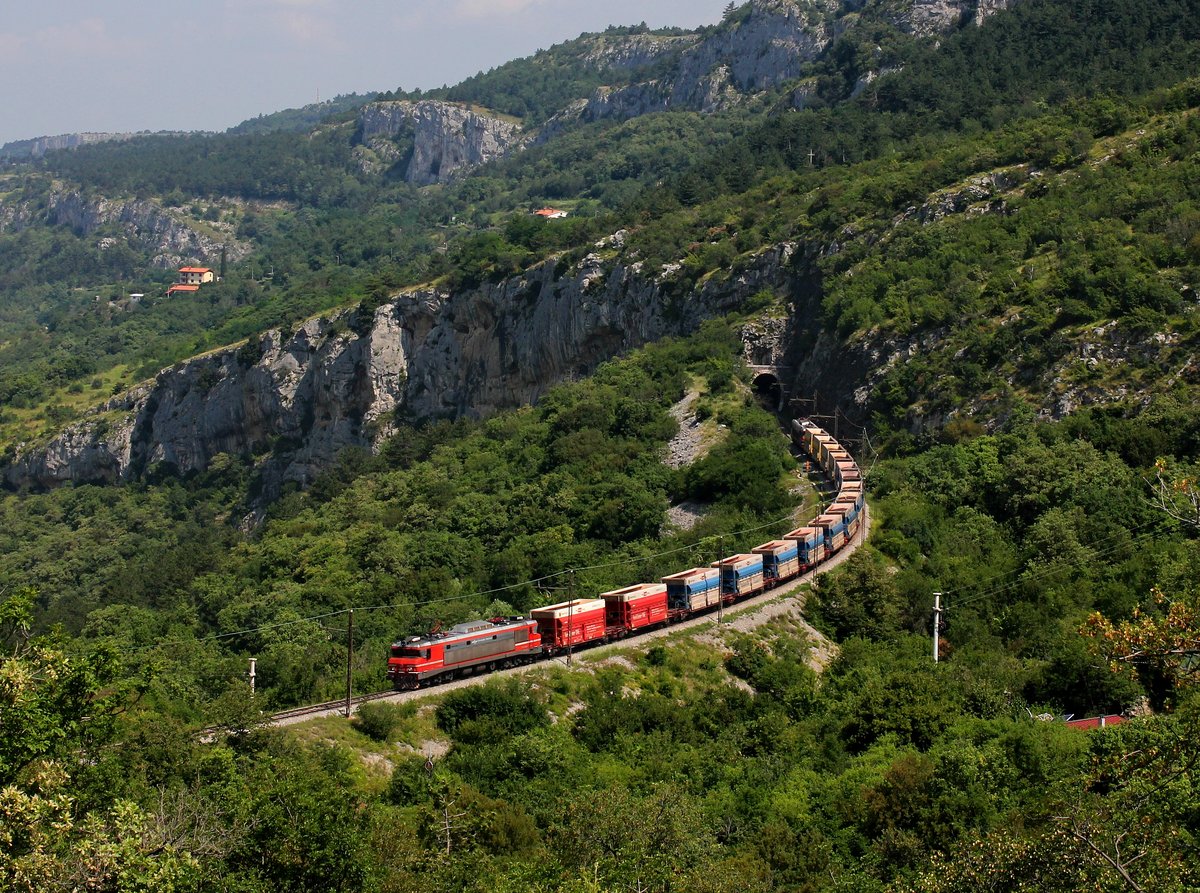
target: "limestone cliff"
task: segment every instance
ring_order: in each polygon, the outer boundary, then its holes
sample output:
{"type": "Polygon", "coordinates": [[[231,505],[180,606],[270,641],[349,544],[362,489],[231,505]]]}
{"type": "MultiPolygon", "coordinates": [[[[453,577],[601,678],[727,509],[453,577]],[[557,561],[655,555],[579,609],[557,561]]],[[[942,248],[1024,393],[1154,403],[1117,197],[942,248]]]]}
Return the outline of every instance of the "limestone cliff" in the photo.
{"type": "Polygon", "coordinates": [[[205,468],[216,454],[267,454],[262,467],[267,498],[287,479],[306,483],[345,446],[370,447],[388,428],[395,413],[414,417],[480,415],[531,402],[563,378],[584,374],[618,352],[671,333],[689,331],[704,317],[728,310],[753,293],[779,281],[793,247],[784,245],[759,257],[755,265],[736,276],[709,284],[680,302],[661,281],[593,254],[558,276],[554,262],[535,267],[522,276],[457,294],[429,288],[404,293],[366,317],[356,310],[309,321],[294,332],[270,331],[246,344],[218,351],[163,370],[156,379],[116,398],[45,445],[22,450],[4,472],[7,484],[51,486],[68,481],[113,481],[133,479],[160,462],[183,472],[205,468]]]}
{"type": "Polygon", "coordinates": [[[134,138],[139,134],[129,133],[114,133],[83,132],[37,137],[31,139],[12,141],[0,146],[0,158],[12,158],[16,159],[39,158],[48,152],[76,148],[80,146],[111,141],[122,141],[134,138]]]}
{"type": "MultiPolygon", "coordinates": [[[[152,265],[165,269],[172,269],[188,262],[215,264],[220,258],[222,246],[226,247],[227,261],[238,261],[250,253],[251,247],[228,233],[218,233],[215,224],[207,224],[208,233],[193,226],[183,217],[150,200],[89,197],[67,186],[51,190],[44,204],[12,203],[0,202],[0,231],[18,230],[35,223],[70,227],[83,236],[90,236],[105,227],[118,230],[134,245],[153,254],[152,265]]],[[[101,249],[112,242],[109,236],[99,242],[101,249]]]]}
{"type": "MultiPolygon", "coordinates": [[[[421,186],[446,181],[479,165],[503,156],[521,144],[521,126],[513,121],[460,105],[436,100],[407,101],[397,100],[370,103],[361,110],[359,117],[360,132],[363,143],[374,148],[381,142],[406,132],[411,132],[413,142],[411,159],[406,172],[406,181],[421,186]]],[[[385,156],[387,147],[378,145],[385,156]]]]}
{"type": "Polygon", "coordinates": [[[837,15],[843,4],[838,0],[818,0],[810,3],[797,0],[752,0],[745,13],[679,52],[679,60],[667,76],[622,87],[600,89],[578,113],[583,120],[622,119],[667,109],[711,112],[736,104],[746,95],[767,90],[799,76],[803,66],[817,58],[839,31],[837,15]]]}
{"type": "MultiPolygon", "coordinates": [[[[885,21],[913,37],[926,38],[942,34],[967,21],[979,23],[1017,0],[753,0],[711,32],[657,47],[657,58],[649,45],[634,44],[628,48],[612,48],[617,59],[623,58],[622,49],[631,61],[661,60],[672,54],[678,58],[665,74],[629,84],[599,88],[588,100],[571,105],[549,121],[542,135],[557,133],[572,121],[621,120],[668,110],[714,112],[741,103],[747,98],[803,76],[806,65],[818,59],[840,35],[864,21],[885,21]]],[[[793,98],[796,108],[804,107],[811,89],[803,89],[793,98]]],[[[864,75],[864,84],[889,70],[882,68],[864,75]]],[[[593,54],[604,60],[603,47],[593,54]]]]}
{"type": "Polygon", "coordinates": [[[979,25],[988,17],[1011,6],[1017,0],[907,0],[897,10],[885,12],[885,18],[891,21],[904,32],[921,37],[927,37],[942,33],[965,21],[979,25]]]}
{"type": "Polygon", "coordinates": [[[649,67],[700,42],[701,37],[695,33],[672,35],[643,33],[637,34],[614,36],[603,34],[595,38],[592,46],[583,56],[583,63],[593,69],[604,72],[634,71],[649,67]]]}

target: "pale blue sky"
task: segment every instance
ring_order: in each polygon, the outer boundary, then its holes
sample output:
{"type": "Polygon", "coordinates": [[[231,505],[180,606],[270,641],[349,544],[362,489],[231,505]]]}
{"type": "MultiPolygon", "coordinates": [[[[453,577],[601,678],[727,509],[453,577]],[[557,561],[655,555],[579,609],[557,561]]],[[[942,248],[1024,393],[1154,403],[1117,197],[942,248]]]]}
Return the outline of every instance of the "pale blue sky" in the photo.
{"type": "Polygon", "coordinates": [[[718,22],[726,0],[319,0],[88,0],[36,0],[9,3],[0,22],[0,142],[68,132],[182,129],[221,130],[247,118],[342,93],[440,86],[610,23],[693,26],[718,22]]]}

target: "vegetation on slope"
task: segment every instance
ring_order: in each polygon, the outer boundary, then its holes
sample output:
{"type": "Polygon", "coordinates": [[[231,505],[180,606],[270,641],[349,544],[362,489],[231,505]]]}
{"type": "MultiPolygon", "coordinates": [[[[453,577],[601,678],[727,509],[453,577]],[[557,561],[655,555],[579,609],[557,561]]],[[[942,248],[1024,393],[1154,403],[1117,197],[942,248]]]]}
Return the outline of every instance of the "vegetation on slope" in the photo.
{"type": "MultiPolygon", "coordinates": [[[[896,891],[1189,889],[1197,883],[1194,810],[1196,706],[1189,676],[1165,676],[1158,661],[1142,662],[1136,679],[1112,675],[1078,632],[1089,608],[1125,615],[1148,585],[1161,586],[1176,603],[1196,605],[1197,540],[1144,502],[1142,481],[1116,453],[1129,432],[1100,417],[1066,425],[1034,425],[880,465],[875,544],[817,586],[816,614],[842,641],[841,655],[820,679],[804,666],[806,646],[786,624],[729,639],[725,652],[681,639],[636,649],[617,659],[581,660],[587,671],[489,683],[441,698],[432,730],[408,709],[327,731],[334,744],[254,728],[253,706],[230,691],[215,712],[237,734],[203,745],[167,714],[145,723],[149,706],[192,683],[176,662],[165,676],[114,689],[120,633],[97,640],[87,661],[72,661],[63,642],[36,638],[5,659],[19,708],[7,711],[0,781],[23,793],[22,809],[0,806],[0,827],[22,841],[1,871],[46,883],[73,875],[87,852],[89,870],[117,889],[133,888],[134,878],[171,878],[175,889],[508,890],[831,890],[896,891]],[[1167,712],[1092,734],[1033,719],[1029,713],[1117,709],[1144,694],[1167,712]],[[934,585],[949,592],[943,663],[933,665],[923,621],[934,585]],[[432,761],[414,751],[434,738],[450,746],[432,761]],[[62,830],[52,838],[32,831],[52,817],[62,830]]],[[[270,527],[261,544],[240,547],[246,558],[296,550],[296,522],[308,525],[301,548],[310,569],[321,517],[300,513],[270,527]]],[[[1170,443],[1194,457],[1197,414],[1191,406],[1175,417],[1191,430],[1170,443]]],[[[365,475],[327,505],[349,507],[351,494],[397,475],[365,475]]],[[[561,395],[555,413],[603,407],[561,395]]],[[[442,469],[436,453],[409,470],[425,477],[442,469]]],[[[8,600],[5,622],[24,623],[20,600],[8,600]]],[[[327,556],[354,544],[340,538],[327,541],[327,556]]],[[[312,640],[302,654],[320,662],[320,645],[312,640]]],[[[191,646],[171,645],[178,662],[191,646]]]]}
{"type": "Polygon", "coordinates": [[[598,592],[714,559],[712,535],[762,527],[737,541],[748,548],[772,532],[789,530],[792,499],[781,484],[791,461],[775,420],[761,409],[733,368],[737,342],[728,324],[716,322],[688,341],[663,343],[600,369],[591,380],[551,390],[535,409],[502,415],[485,422],[445,422],[400,430],[375,457],[351,451],[306,493],[294,493],[276,504],[256,537],[238,536],[230,523],[243,515],[256,483],[249,462],[223,455],[208,472],[182,481],[167,475],[130,487],[78,487],[1,499],[0,586],[40,588],[38,620],[160,660],[169,683],[159,694],[186,715],[241,681],[245,656],[256,655],[264,705],[296,704],[335,697],[343,684],[344,637],[331,636],[320,616],[356,608],[359,686],[380,687],[381,655],[395,638],[468,618],[519,613],[551,600],[569,568],[595,568],[576,575],[579,591],[598,592]],[[697,376],[729,436],[689,469],[675,473],[663,464],[664,447],[677,428],[668,411],[697,376]],[[668,499],[696,497],[715,506],[704,524],[683,534],[664,529],[668,499]]]}
{"type": "MultiPolygon", "coordinates": [[[[821,86],[808,108],[762,119],[755,103],[715,116],[674,113],[630,121],[590,124],[449,187],[417,194],[388,172],[372,172],[355,160],[352,124],[325,126],[311,134],[281,132],[135,141],[55,154],[39,162],[48,175],[113,194],[146,194],[194,208],[198,224],[211,213],[226,217],[258,251],[219,288],[174,302],[168,310],[107,313],[107,301],[135,283],[154,293],[163,285],[137,250],[97,250],[104,231],[83,238],[56,228],[3,233],[0,389],[35,408],[52,428],[72,413],[60,392],[118,364],[145,372],[273,324],[289,324],[332,305],[380,297],[407,283],[437,280],[459,286],[504,274],[566,247],[583,248],[619,227],[641,229],[642,251],[653,263],[686,262],[680,293],[697,277],[783,238],[842,242],[841,229],[864,215],[894,214],[968,175],[1006,163],[1068,168],[1084,160],[1089,145],[1165,109],[1193,107],[1185,91],[1129,100],[1175,80],[1193,62],[1196,13],[1188,2],[1066,5],[1034,0],[951,35],[936,48],[905,41],[886,23],[852,29],[811,69],[821,86]],[[505,229],[511,215],[546,202],[567,203],[582,220],[535,237],[505,229]],[[851,100],[845,92],[872,64],[904,64],[851,100]],[[76,364],[31,364],[30,343],[43,355],[78,358],[76,364]],[[776,196],[795,196],[776,216],[760,216],[776,196]],[[1070,97],[1104,97],[1060,110],[1070,97]],[[877,45],[887,58],[880,62],[867,50],[877,45]],[[1000,142],[990,162],[985,147],[1000,142]]],[[[582,65],[591,45],[584,41],[549,53],[556,66],[582,65]]],[[[473,79],[468,92],[494,90],[508,96],[504,69],[473,79]]],[[[35,206],[47,199],[49,179],[25,179],[21,194],[35,206]]]]}
{"type": "MultiPolygon", "coordinates": [[[[527,582],[579,566],[578,591],[594,591],[711,558],[713,534],[759,527],[738,546],[765,539],[789,506],[781,437],[731,374],[735,340],[724,324],[605,367],[594,380],[556,389],[539,407],[478,423],[442,423],[404,432],[374,457],[349,452],[311,491],[286,496],[254,536],[236,530],[254,483],[252,460],[226,457],[192,479],[5,496],[1,511],[0,694],[0,886],[30,889],[316,890],[1186,890],[1197,886],[1195,661],[1200,603],[1197,523],[1170,518],[1148,500],[1157,469],[1183,469],[1173,493],[1186,507],[1200,453],[1200,424],[1188,362],[1195,343],[1194,83],[1173,84],[1194,53],[1192,3],[1029,3],[945,41],[939,54],[880,42],[907,65],[848,104],[785,115],[756,128],[730,115],[726,147],[617,178],[660,187],[604,193],[606,155],[589,156],[582,183],[614,216],[553,231],[515,223],[482,235],[467,229],[424,267],[386,249],[395,215],[413,214],[412,246],[470,201],[473,227],[501,223],[509,181],[474,179],[415,204],[354,205],[369,191],[335,143],[313,149],[335,158],[301,169],[320,180],[288,207],[255,209],[246,234],[278,248],[288,285],[263,294],[250,273],[211,294],[226,304],[170,327],[151,307],[106,331],[128,337],[146,320],[156,351],[183,351],[201,323],[226,333],[345,298],[376,300],[412,276],[483,282],[550,252],[583,248],[617,224],[633,225],[624,250],[652,270],[679,259],[678,296],[766,244],[790,238],[837,250],[799,256],[805,281],[820,282],[825,322],[848,338],[895,344],[915,332],[930,346],[876,381],[874,429],[888,436],[889,457],[870,467],[877,527],[872,544],[815,588],[810,613],[841,645],[840,657],[820,679],[804,668],[805,648],[788,626],[730,640],[724,653],[689,641],[654,646],[571,673],[450,694],[429,717],[371,715],[321,745],[257,728],[258,708],[330,696],[340,688],[344,654],[338,614],[350,606],[387,608],[357,614],[356,688],[377,682],[387,641],[431,623],[526,607],[550,595],[527,582]],[[674,426],[666,408],[698,379],[715,395],[731,437],[693,468],[670,473],[658,457],[674,426]],[[1138,396],[1045,425],[1020,408],[1049,377],[1138,396]],[[1157,714],[1088,736],[1029,715],[1135,708],[1143,700],[1157,714]],[[1112,318],[1138,350],[1070,368],[1061,363],[1112,318]],[[719,500],[705,527],[660,537],[666,500],[687,495],[719,500]],[[340,273],[327,264],[357,235],[356,211],[380,250],[340,273]],[[973,178],[1003,168],[1006,179],[968,216],[954,198],[973,178]],[[932,592],[947,595],[944,663],[927,659],[932,592]],[[920,419],[959,409],[955,423],[909,434],[914,406],[920,419]],[[259,657],[259,698],[246,697],[245,657],[259,657]],[[427,769],[421,747],[433,735],[451,747],[427,769]],[[232,733],[200,744],[195,728],[214,721],[232,733]],[[384,772],[370,772],[347,744],[361,747],[384,772]],[[1162,353],[1138,355],[1158,335],[1162,353]]],[[[102,371],[110,354],[136,366],[130,342],[82,349],[91,330],[72,300],[10,264],[18,292],[59,307],[29,403],[102,371]]],[[[838,99],[870,58],[868,44],[843,45],[820,95],[838,99]]],[[[588,133],[645,135],[642,155],[697,125],[688,116],[588,133]]],[[[5,232],[51,264],[68,237],[5,232]]],[[[17,299],[4,306],[6,351],[30,322],[17,299]]],[[[521,190],[555,175],[550,146],[521,190]]]]}

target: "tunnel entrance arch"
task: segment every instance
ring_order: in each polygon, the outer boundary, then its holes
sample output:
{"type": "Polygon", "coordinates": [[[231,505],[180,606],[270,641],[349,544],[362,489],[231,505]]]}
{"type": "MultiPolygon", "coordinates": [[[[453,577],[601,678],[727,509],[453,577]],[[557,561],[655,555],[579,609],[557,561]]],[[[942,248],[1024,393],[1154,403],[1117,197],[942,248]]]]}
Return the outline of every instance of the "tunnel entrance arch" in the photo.
{"type": "Polygon", "coordinates": [[[763,405],[776,413],[782,412],[786,405],[787,389],[783,383],[781,372],[785,367],[761,365],[751,365],[750,369],[753,375],[752,382],[753,391],[763,405]]]}

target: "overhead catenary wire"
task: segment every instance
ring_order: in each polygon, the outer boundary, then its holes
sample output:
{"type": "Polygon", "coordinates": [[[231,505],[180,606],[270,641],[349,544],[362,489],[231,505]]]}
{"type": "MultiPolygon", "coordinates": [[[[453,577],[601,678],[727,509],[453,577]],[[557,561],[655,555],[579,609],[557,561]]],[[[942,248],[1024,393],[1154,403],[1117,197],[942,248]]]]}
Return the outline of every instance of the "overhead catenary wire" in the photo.
{"type": "MultiPolygon", "coordinates": [[[[530,586],[579,572],[612,568],[656,559],[696,549],[698,543],[688,545],[645,555],[640,555],[592,565],[568,568],[535,578],[485,590],[426,600],[397,602],[371,606],[353,606],[279,622],[212,634],[201,637],[154,643],[132,650],[137,653],[169,647],[197,644],[280,629],[356,612],[363,613],[404,608],[418,608],[480,598],[530,586]]],[[[760,531],[791,520],[790,514],[757,526],[736,531],[721,536],[735,537],[760,531]]]]}
{"type": "MultiPolygon", "coordinates": [[[[1016,570],[996,575],[983,581],[975,586],[962,586],[955,588],[941,590],[944,596],[965,592],[974,592],[970,597],[959,600],[948,600],[942,609],[948,611],[961,608],[1012,590],[1027,583],[1034,582],[1061,570],[1060,568],[1051,567],[1031,574],[1020,570],[1016,570]],[[1001,585],[982,591],[977,591],[977,586],[1013,576],[1017,577],[1001,585]]],[[[1115,540],[1127,532],[1144,528],[1154,522],[1147,522],[1141,525],[1125,528],[1119,532],[1097,540],[1093,546],[1115,540]]],[[[1130,539],[1130,544],[1138,543],[1156,535],[1156,530],[1145,531],[1130,539]]],[[[1104,554],[1105,550],[1099,550],[1099,554],[1104,554]]]]}

